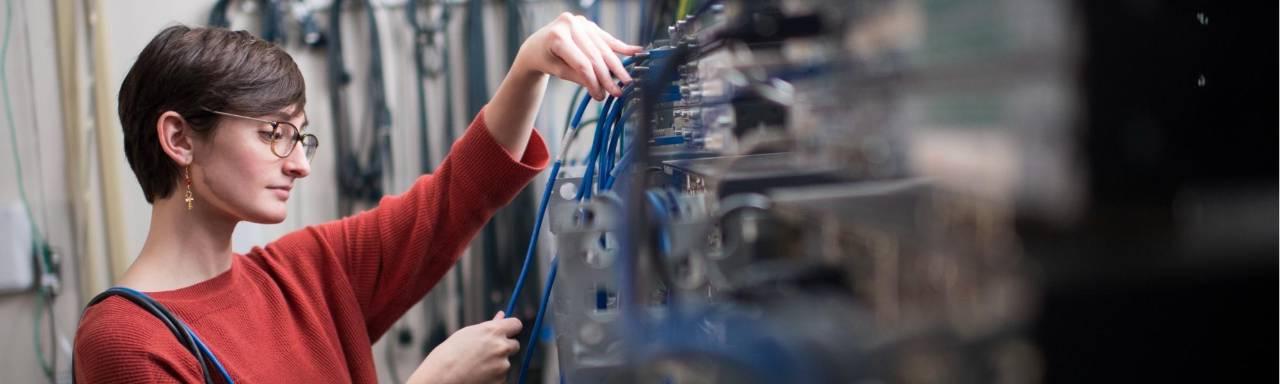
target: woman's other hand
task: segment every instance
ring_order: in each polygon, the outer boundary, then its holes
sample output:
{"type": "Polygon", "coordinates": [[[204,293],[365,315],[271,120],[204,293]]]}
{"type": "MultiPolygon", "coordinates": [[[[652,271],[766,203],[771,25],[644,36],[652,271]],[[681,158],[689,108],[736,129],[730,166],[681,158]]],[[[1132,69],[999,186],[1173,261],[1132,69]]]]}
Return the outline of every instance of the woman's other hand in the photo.
{"type": "Polygon", "coordinates": [[[492,320],[476,324],[460,329],[431,351],[424,361],[406,382],[414,384],[473,383],[504,383],[510,368],[508,357],[519,350],[519,343],[513,338],[519,334],[522,328],[521,320],[514,318],[505,318],[501,311],[492,320]]]}

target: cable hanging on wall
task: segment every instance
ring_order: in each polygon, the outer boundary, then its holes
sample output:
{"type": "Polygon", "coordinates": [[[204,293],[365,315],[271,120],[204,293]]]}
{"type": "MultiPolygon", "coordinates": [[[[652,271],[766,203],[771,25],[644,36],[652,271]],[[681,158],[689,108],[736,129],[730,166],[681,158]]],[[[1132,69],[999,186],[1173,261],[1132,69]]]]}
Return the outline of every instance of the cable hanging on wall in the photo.
{"type": "Polygon", "coordinates": [[[352,80],[345,66],[341,37],[342,0],[335,0],[330,9],[327,59],[330,100],[338,153],[337,173],[339,192],[339,213],[351,213],[357,202],[375,202],[385,193],[384,184],[385,175],[391,174],[391,152],[390,139],[391,117],[387,103],[382,65],[383,61],[380,36],[372,2],[368,0],[363,1],[368,18],[370,41],[369,53],[370,63],[367,94],[373,119],[371,134],[371,146],[366,153],[367,158],[364,164],[360,163],[358,150],[352,150],[353,140],[347,108],[345,86],[352,80]]]}
{"type": "MultiPolygon", "coordinates": [[[[282,45],[288,38],[283,27],[286,3],[282,0],[258,0],[261,9],[260,22],[260,36],[263,40],[282,45]]],[[[213,6],[206,24],[213,27],[230,28],[231,24],[229,13],[231,0],[218,0],[213,6]]]]}
{"type": "MultiPolygon", "coordinates": [[[[430,126],[428,118],[428,101],[426,97],[426,81],[438,79],[444,70],[445,63],[442,59],[449,48],[447,44],[447,39],[442,43],[437,42],[437,35],[447,33],[449,14],[448,6],[442,4],[439,18],[424,23],[420,18],[420,12],[418,8],[418,1],[411,0],[406,3],[406,17],[414,33],[414,53],[415,71],[417,78],[415,85],[418,98],[418,113],[420,160],[420,168],[423,173],[429,172],[434,168],[430,135],[430,126]],[[427,59],[429,54],[437,55],[437,61],[433,62],[427,59]]],[[[446,126],[451,123],[446,120],[446,126]]]]}

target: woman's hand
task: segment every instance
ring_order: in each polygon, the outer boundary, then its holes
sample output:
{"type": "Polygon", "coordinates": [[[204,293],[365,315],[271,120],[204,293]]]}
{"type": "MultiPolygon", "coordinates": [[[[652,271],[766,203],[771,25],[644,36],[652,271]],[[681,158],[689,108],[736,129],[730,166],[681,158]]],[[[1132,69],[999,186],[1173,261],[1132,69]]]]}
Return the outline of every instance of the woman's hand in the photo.
{"type": "Polygon", "coordinates": [[[632,80],[616,54],[633,55],[642,51],[643,47],[625,44],[582,16],[576,16],[569,13],[562,13],[554,21],[535,32],[523,43],[512,67],[512,72],[519,70],[552,75],[584,86],[595,100],[603,100],[606,92],[619,97],[622,91],[611,77],[615,76],[625,84],[632,80]]]}
{"type": "Polygon", "coordinates": [[[624,44],[583,17],[563,13],[552,22],[532,34],[522,45],[506,77],[499,86],[484,113],[484,120],[492,137],[517,161],[522,159],[532,131],[532,126],[546,89],[548,74],[585,86],[595,100],[603,100],[607,92],[620,97],[621,91],[610,74],[627,84],[632,80],[616,54],[633,55],[642,51],[642,47],[624,44]]]}
{"type": "Polygon", "coordinates": [[[436,383],[503,383],[510,368],[508,357],[519,350],[519,343],[511,338],[519,334],[522,327],[520,320],[513,318],[504,318],[503,312],[498,312],[494,319],[460,329],[433,350],[406,382],[413,384],[436,383]]]}

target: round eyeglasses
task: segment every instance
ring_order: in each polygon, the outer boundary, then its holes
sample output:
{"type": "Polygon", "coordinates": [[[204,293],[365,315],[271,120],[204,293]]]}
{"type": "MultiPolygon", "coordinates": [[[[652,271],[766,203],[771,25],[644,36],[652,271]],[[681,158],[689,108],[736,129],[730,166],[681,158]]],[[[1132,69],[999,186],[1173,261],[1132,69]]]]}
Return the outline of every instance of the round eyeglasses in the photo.
{"type": "Polygon", "coordinates": [[[305,159],[311,161],[318,146],[318,139],[315,135],[308,133],[302,133],[298,127],[286,121],[273,121],[224,112],[205,109],[205,111],[222,116],[244,119],[269,124],[272,128],[270,133],[264,132],[260,133],[261,138],[270,145],[272,153],[281,158],[287,158],[300,142],[304,150],[305,159]]]}

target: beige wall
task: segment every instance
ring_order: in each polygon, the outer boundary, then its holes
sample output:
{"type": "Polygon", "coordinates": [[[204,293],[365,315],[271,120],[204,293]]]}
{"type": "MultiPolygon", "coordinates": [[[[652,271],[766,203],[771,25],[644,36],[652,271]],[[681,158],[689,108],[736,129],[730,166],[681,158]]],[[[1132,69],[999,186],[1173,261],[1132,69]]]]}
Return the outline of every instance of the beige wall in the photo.
{"type": "MultiPolygon", "coordinates": [[[[50,1],[12,1],[13,24],[7,26],[9,41],[5,66],[17,142],[26,192],[37,224],[53,246],[64,256],[74,253],[76,248],[71,225],[64,156],[60,150],[63,136],[57,76],[54,46],[53,11],[50,1]]],[[[36,306],[34,293],[0,294],[0,349],[0,371],[5,382],[41,382],[43,377],[34,349],[33,323],[36,306]]],[[[58,334],[59,366],[65,369],[73,327],[76,321],[78,288],[74,263],[64,263],[63,276],[72,278],[64,279],[63,294],[55,303],[58,334]]],[[[0,204],[8,206],[21,202],[13,156],[13,146],[9,124],[0,119],[0,192],[0,204]]],[[[45,352],[49,353],[47,318],[41,324],[45,352]]]]}

